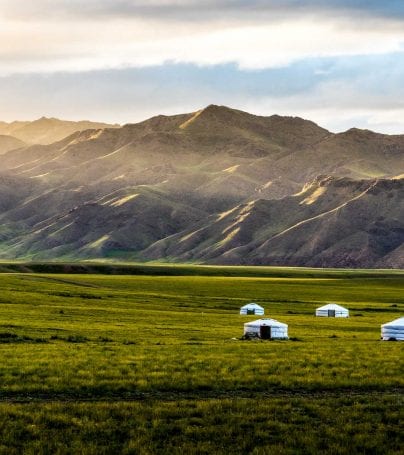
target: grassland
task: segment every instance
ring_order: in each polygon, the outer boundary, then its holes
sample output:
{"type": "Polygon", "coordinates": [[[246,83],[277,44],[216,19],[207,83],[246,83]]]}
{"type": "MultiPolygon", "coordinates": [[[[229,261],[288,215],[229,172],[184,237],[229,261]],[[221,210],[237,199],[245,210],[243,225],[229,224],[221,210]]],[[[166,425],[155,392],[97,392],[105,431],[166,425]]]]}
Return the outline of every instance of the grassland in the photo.
{"type": "Polygon", "coordinates": [[[138,453],[142,454],[165,453],[286,453],[402,453],[403,385],[403,343],[380,342],[380,324],[404,314],[404,273],[384,271],[343,271],[335,270],[161,266],[118,266],[127,275],[104,275],[116,272],[111,266],[93,265],[2,265],[2,270],[42,268],[46,273],[0,273],[0,453],[138,453]],[[241,341],[243,323],[255,318],[238,315],[239,306],[252,300],[264,306],[268,316],[289,324],[290,341],[241,341]],[[325,302],[337,302],[352,310],[348,320],[314,318],[314,309],[325,302]],[[60,274],[60,267],[76,274],[60,274]]]}

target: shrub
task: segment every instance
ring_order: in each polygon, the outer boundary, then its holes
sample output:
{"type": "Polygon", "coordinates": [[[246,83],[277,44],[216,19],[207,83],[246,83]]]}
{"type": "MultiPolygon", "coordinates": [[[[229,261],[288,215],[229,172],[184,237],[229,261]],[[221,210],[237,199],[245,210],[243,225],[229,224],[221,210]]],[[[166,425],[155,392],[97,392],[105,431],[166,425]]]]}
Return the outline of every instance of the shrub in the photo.
{"type": "Polygon", "coordinates": [[[84,343],[88,341],[89,341],[88,338],[85,337],[80,335],[69,335],[66,339],[67,342],[74,343],[84,343]]]}

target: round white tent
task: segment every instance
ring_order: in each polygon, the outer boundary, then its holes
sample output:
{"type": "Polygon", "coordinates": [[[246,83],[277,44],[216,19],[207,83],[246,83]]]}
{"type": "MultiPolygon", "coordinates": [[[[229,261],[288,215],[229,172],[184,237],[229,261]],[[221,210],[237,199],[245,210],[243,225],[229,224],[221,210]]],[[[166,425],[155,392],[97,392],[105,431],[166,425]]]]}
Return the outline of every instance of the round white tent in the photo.
{"type": "Polygon", "coordinates": [[[381,339],[387,341],[404,341],[404,316],[385,324],[381,325],[381,339]]]}
{"type": "Polygon", "coordinates": [[[280,322],[276,320],[268,318],[264,318],[249,322],[244,324],[244,336],[254,337],[258,337],[264,339],[288,339],[288,325],[280,322]]]}
{"type": "Polygon", "coordinates": [[[323,306],[316,309],[316,316],[321,317],[337,317],[348,318],[349,316],[349,310],[339,305],[335,304],[328,304],[323,306]]]}
{"type": "Polygon", "coordinates": [[[264,308],[257,304],[252,302],[240,308],[240,315],[264,315],[264,308]]]}

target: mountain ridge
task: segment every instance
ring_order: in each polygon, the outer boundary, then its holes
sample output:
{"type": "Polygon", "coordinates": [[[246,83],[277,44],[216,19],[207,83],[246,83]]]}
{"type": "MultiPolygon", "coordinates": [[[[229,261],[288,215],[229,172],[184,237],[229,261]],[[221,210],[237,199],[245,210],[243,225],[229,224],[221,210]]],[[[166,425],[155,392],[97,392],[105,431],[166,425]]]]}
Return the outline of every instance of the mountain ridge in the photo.
{"type": "Polygon", "coordinates": [[[114,128],[96,128],[79,131],[50,144],[23,146],[3,154],[1,172],[6,186],[13,189],[12,205],[0,191],[0,258],[65,259],[119,258],[137,260],[164,260],[235,264],[262,264],[352,267],[403,267],[401,246],[404,240],[402,197],[404,166],[404,136],[375,133],[365,130],[351,129],[343,133],[332,133],[310,121],[296,117],[258,116],[223,106],[211,105],[196,112],[171,116],[156,116],[142,122],[114,128]]]}
{"type": "Polygon", "coordinates": [[[43,117],[36,120],[30,121],[22,121],[4,122],[0,121],[0,134],[12,136],[28,144],[37,144],[46,145],[61,140],[74,132],[94,128],[118,127],[120,125],[115,125],[99,122],[92,122],[87,120],[77,121],[62,120],[52,117],[43,117]]]}
{"type": "Polygon", "coordinates": [[[12,136],[6,135],[1,135],[0,133],[0,155],[2,155],[12,150],[18,149],[23,147],[27,145],[26,143],[12,136]]]}

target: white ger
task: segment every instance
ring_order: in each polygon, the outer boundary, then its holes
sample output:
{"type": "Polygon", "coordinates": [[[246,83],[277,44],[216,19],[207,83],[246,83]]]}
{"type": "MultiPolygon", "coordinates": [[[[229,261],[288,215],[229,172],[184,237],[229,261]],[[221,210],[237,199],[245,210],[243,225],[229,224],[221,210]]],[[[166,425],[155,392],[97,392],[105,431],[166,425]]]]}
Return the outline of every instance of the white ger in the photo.
{"type": "Polygon", "coordinates": [[[335,304],[328,304],[323,306],[316,309],[316,316],[319,317],[337,317],[348,318],[349,316],[349,310],[339,305],[335,304]]]}
{"type": "Polygon", "coordinates": [[[404,341],[404,316],[385,324],[381,325],[381,339],[387,341],[404,341]]]}
{"type": "Polygon", "coordinates": [[[280,322],[276,320],[268,318],[264,318],[249,322],[244,324],[244,336],[257,337],[263,339],[288,339],[288,325],[280,322]]]}
{"type": "Polygon", "coordinates": [[[255,303],[252,302],[240,308],[240,315],[264,315],[264,308],[259,305],[255,303]]]}

